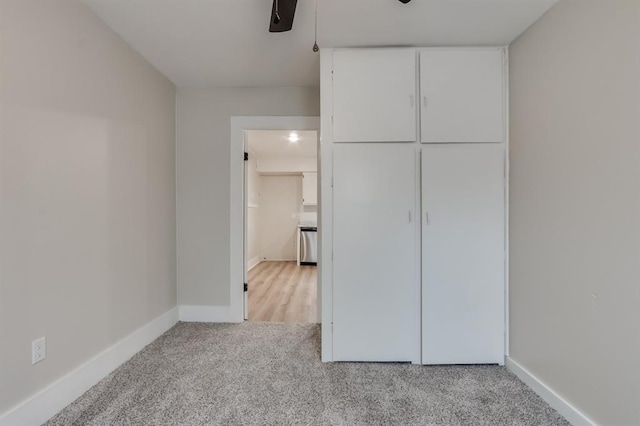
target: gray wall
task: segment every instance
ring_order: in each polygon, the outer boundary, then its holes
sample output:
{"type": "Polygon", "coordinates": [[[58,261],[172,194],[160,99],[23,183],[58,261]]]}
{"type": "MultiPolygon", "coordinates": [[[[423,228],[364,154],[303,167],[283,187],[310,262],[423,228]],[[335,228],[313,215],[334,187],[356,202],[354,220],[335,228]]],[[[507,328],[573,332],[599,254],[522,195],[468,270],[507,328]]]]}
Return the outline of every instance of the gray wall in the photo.
{"type": "Polygon", "coordinates": [[[0,414],[22,401],[176,305],[175,242],[175,87],[105,26],[102,21],[74,0],[0,0],[0,249],[0,414]],[[47,359],[31,366],[31,341],[42,336],[47,338],[47,359]]]}
{"type": "Polygon", "coordinates": [[[640,206],[640,3],[636,0],[563,0],[511,45],[511,123],[510,356],[588,416],[602,425],[640,425],[640,206]]]}
{"type": "Polygon", "coordinates": [[[265,88],[179,89],[177,99],[178,130],[177,135],[178,238],[178,299],[180,305],[199,305],[228,306],[230,302],[229,287],[230,273],[229,232],[230,218],[230,116],[319,116],[319,88],[285,87],[265,88]]]}

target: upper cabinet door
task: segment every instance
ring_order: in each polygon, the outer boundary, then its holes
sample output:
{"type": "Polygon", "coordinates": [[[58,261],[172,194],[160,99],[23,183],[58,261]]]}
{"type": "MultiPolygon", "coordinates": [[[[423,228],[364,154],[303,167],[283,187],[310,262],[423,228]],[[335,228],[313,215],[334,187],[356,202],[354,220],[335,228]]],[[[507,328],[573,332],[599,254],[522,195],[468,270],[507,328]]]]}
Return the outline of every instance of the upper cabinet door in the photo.
{"type": "Polygon", "coordinates": [[[503,49],[486,49],[471,50],[425,50],[420,52],[421,122],[421,142],[426,143],[504,142],[505,138],[503,63],[503,49]]]}
{"type": "Polygon", "coordinates": [[[333,134],[334,142],[416,142],[416,54],[414,49],[359,49],[357,50],[336,50],[333,54],[333,134]]]}
{"type": "Polygon", "coordinates": [[[302,186],[303,190],[303,205],[317,205],[317,172],[304,172],[303,175],[303,182],[302,186]]]}

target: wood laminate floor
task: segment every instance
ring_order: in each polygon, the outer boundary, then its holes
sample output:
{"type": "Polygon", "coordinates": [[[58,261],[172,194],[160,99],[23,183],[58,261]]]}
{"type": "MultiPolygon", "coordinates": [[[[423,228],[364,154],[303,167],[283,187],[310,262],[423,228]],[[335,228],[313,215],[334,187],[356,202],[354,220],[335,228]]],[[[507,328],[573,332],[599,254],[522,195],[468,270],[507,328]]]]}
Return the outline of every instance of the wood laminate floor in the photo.
{"type": "Polygon", "coordinates": [[[249,271],[249,284],[248,291],[249,309],[248,316],[250,321],[290,322],[307,323],[317,323],[317,266],[297,266],[296,262],[265,261],[259,264],[249,271]]]}

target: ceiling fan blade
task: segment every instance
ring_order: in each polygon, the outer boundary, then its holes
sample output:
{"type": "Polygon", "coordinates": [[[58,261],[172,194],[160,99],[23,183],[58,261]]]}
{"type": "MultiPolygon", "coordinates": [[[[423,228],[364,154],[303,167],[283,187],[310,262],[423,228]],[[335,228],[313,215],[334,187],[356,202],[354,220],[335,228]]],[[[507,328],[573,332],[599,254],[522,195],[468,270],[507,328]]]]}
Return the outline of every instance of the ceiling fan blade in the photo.
{"type": "Polygon", "coordinates": [[[270,21],[269,32],[283,32],[292,30],[296,6],[297,4],[297,0],[274,0],[272,6],[271,19],[270,21]],[[277,5],[277,16],[276,13],[276,1],[277,5]]]}

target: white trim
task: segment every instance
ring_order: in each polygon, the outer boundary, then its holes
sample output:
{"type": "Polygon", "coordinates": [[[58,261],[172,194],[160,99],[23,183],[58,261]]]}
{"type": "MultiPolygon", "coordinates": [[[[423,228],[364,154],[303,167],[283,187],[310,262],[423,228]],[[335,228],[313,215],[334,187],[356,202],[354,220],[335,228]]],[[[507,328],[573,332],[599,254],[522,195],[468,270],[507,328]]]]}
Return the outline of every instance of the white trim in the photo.
{"type": "Polygon", "coordinates": [[[256,256],[248,261],[248,266],[247,270],[249,271],[259,264],[264,260],[259,257],[261,256],[256,256]]]}
{"type": "Polygon", "coordinates": [[[175,269],[174,277],[176,302],[179,303],[180,299],[180,279],[181,281],[179,254],[179,243],[181,240],[180,235],[181,235],[179,215],[179,199],[178,190],[179,186],[178,177],[178,165],[179,161],[178,154],[179,150],[178,141],[178,127],[177,125],[179,112],[178,109],[178,99],[177,92],[174,96],[174,150],[174,203],[173,209],[174,217],[174,225],[175,233],[173,241],[173,247],[175,250],[173,254],[175,269]]]}
{"type": "Polygon", "coordinates": [[[506,366],[508,370],[512,372],[553,408],[559,412],[565,419],[575,426],[594,426],[597,424],[547,385],[521,365],[509,357],[506,357],[506,366]]]}
{"type": "MultiPolygon", "coordinates": [[[[415,254],[415,272],[416,282],[413,289],[414,293],[413,300],[414,298],[414,347],[412,364],[418,365],[422,364],[422,216],[421,187],[421,178],[422,146],[414,146],[414,208],[416,220],[414,220],[415,226],[414,250],[415,254]]],[[[419,90],[415,99],[420,99],[419,90]]],[[[419,72],[418,65],[415,69],[419,72]]]]}
{"type": "MultiPolygon", "coordinates": [[[[243,284],[245,271],[244,258],[244,238],[243,234],[244,224],[244,202],[243,198],[244,190],[244,135],[246,130],[311,130],[320,131],[320,117],[272,116],[237,116],[231,117],[230,160],[230,285],[230,305],[226,307],[210,307],[208,313],[201,315],[193,315],[197,318],[203,318],[218,317],[223,310],[227,310],[225,321],[232,322],[242,322],[244,318],[243,302],[244,298],[243,284]],[[214,312],[211,308],[216,308],[214,312]]],[[[201,307],[186,307],[185,315],[202,311],[201,307]]],[[[318,286],[320,289],[321,283],[318,279],[318,286]]]]}
{"type": "Polygon", "coordinates": [[[178,308],[172,309],[133,332],[102,352],[73,371],[64,376],[12,409],[0,416],[0,425],[6,426],[21,425],[38,425],[44,423],[133,356],[177,323],[178,319],[178,308]]]}
{"type": "Polygon", "coordinates": [[[504,97],[505,136],[505,281],[505,291],[504,295],[505,299],[505,321],[504,328],[505,332],[504,341],[504,348],[505,356],[509,356],[510,338],[509,317],[509,248],[510,216],[510,91],[509,49],[507,45],[504,49],[504,75],[503,77],[505,90],[504,97]]]}
{"type": "Polygon", "coordinates": [[[321,319],[321,361],[326,362],[333,362],[333,309],[332,305],[333,297],[333,255],[332,251],[333,247],[333,128],[332,124],[333,92],[333,83],[331,78],[333,67],[333,49],[322,48],[320,52],[320,77],[321,124],[319,150],[320,166],[318,170],[319,193],[318,198],[319,203],[318,214],[318,280],[322,282],[318,296],[318,312],[321,319]]]}
{"type": "Polygon", "coordinates": [[[414,346],[414,357],[412,364],[422,364],[422,219],[423,215],[422,208],[422,180],[421,175],[422,165],[422,145],[421,141],[422,109],[420,102],[421,96],[421,79],[420,52],[416,48],[415,57],[415,92],[416,106],[415,110],[416,130],[416,142],[412,144],[415,146],[415,186],[414,193],[415,201],[414,208],[416,218],[415,223],[415,254],[416,282],[414,290],[415,329],[414,346]]]}
{"type": "Polygon", "coordinates": [[[179,320],[185,322],[201,322],[224,323],[233,323],[235,318],[231,311],[230,306],[219,306],[197,305],[179,305],[179,320]]]}

